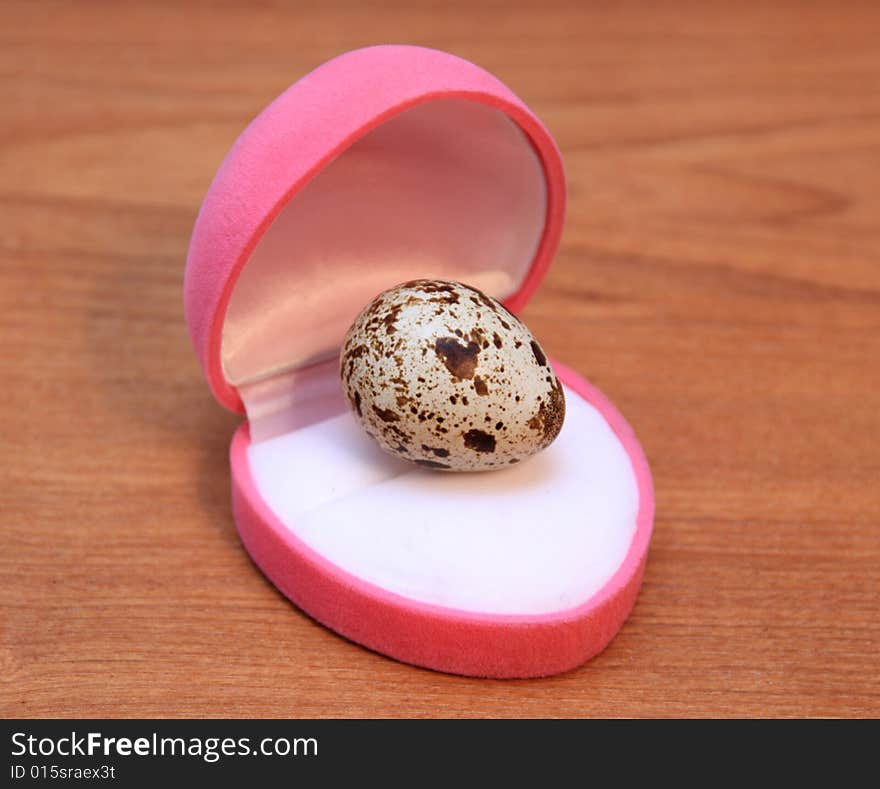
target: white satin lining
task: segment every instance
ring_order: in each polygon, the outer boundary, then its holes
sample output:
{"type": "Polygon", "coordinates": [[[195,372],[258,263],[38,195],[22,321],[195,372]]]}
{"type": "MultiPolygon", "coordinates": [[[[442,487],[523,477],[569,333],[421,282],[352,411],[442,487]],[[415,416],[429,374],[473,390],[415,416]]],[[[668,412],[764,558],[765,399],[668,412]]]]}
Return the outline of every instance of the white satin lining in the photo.
{"type": "Polygon", "coordinates": [[[258,494],[284,525],[325,558],[358,577],[412,599],[470,611],[512,614],[541,614],[564,610],[584,602],[607,582],[623,562],[636,529],[639,500],[637,481],[628,453],[600,412],[574,391],[566,388],[567,416],[558,439],[542,453],[507,469],[489,472],[443,473],[419,468],[383,452],[357,425],[350,411],[248,446],[248,461],[258,494]]]}
{"type": "Polygon", "coordinates": [[[346,330],[362,307],[383,289],[419,276],[463,280],[501,299],[514,293],[530,267],[546,220],[546,183],[538,157],[523,133],[503,112],[463,99],[441,99],[411,108],[370,132],[331,163],[290,201],[260,240],[233,290],[223,329],[221,353],[224,373],[231,385],[240,386],[335,356],[346,330]]]}

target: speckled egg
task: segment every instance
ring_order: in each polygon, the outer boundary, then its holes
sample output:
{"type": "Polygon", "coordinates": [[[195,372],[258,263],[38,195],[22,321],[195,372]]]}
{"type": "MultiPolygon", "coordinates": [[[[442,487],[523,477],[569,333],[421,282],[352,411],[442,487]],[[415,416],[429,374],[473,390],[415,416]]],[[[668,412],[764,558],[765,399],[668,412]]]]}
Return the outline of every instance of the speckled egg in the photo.
{"type": "Polygon", "coordinates": [[[423,466],[450,471],[493,470],[515,464],[550,445],[563,425],[565,410],[564,392],[542,349],[526,327],[500,303],[476,289],[457,282],[424,279],[403,283],[380,294],[359,314],[345,337],[340,362],[341,381],[359,423],[386,451],[423,466]]]}

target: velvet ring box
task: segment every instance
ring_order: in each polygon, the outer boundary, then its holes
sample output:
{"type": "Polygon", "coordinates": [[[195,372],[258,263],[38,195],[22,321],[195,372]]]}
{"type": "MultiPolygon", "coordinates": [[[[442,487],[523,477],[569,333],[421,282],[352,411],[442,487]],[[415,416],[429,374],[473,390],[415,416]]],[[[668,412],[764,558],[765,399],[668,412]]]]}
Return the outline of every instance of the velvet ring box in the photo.
{"type": "Polygon", "coordinates": [[[481,68],[446,53],[410,46],[377,46],[347,53],[318,67],[279,96],[243,131],[217,172],[194,225],[185,274],[185,310],[191,338],[209,384],[220,403],[247,416],[231,441],[232,510],[244,548],[273,583],[302,610],[347,638],[402,661],[442,671],[485,677],[537,677],[571,669],[605,648],[634,606],[653,524],[653,491],[648,465],[631,429],[609,401],[574,371],[553,363],[566,392],[567,414],[561,434],[546,451],[502,472],[447,474],[420,468],[382,453],[358,427],[342,394],[338,370],[340,344],[353,318],[380,290],[419,277],[459,280],[484,290],[517,313],[536,290],[556,250],[564,219],[565,177],[557,146],[539,120],[509,89],[481,68]]]}

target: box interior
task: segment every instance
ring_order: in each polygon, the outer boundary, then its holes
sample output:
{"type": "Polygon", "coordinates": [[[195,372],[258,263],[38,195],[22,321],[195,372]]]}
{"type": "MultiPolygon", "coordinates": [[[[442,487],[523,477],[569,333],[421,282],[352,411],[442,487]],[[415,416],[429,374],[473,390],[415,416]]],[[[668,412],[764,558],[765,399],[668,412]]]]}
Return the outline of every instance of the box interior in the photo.
{"type": "Polygon", "coordinates": [[[349,411],[250,445],[248,459],[252,478],[264,501],[286,527],[327,559],[353,575],[408,598],[460,610],[496,614],[533,615],[564,610],[586,601],[609,580],[623,561],[636,530],[639,496],[632,460],[600,411],[570,387],[566,387],[567,415],[560,435],[549,448],[517,465],[496,472],[444,473],[417,467],[383,452],[361,429],[349,411]]]}
{"type": "Polygon", "coordinates": [[[414,106],[374,129],[330,163],[290,200],[259,241],[232,292],[223,328],[221,356],[225,376],[240,391],[250,423],[249,469],[259,494],[279,520],[309,546],[347,572],[407,598],[459,610],[494,614],[537,615],[567,609],[587,600],[606,583],[624,559],[636,529],[639,495],[631,459],[600,411],[570,387],[566,387],[567,415],[561,434],[548,449],[518,465],[496,472],[446,474],[424,469],[385,454],[360,429],[342,396],[336,358],[345,332],[361,308],[383,289],[417,276],[461,280],[502,300],[516,292],[531,266],[546,220],[547,188],[541,164],[525,134],[502,112],[466,99],[441,99],[414,106]]]}

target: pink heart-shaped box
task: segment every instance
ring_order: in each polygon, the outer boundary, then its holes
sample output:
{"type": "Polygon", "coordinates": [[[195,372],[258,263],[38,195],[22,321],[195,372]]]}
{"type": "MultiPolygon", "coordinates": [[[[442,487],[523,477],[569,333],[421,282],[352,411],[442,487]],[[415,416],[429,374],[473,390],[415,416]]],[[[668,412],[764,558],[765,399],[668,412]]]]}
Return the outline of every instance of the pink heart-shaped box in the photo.
{"type": "Polygon", "coordinates": [[[553,364],[568,393],[569,408],[563,433],[549,449],[515,469],[479,474],[444,474],[400,468],[362,444],[343,400],[337,372],[337,355],[344,332],[361,307],[387,286],[418,277],[462,280],[500,298],[513,313],[521,309],[537,288],[557,248],[564,218],[565,186],[561,157],[547,130],[528,108],[494,76],[453,55],[418,47],[378,46],[346,53],[317,68],[280,95],[243,131],[217,172],[196,220],[185,273],[185,308],[191,339],[211,388],[220,403],[248,416],[232,440],[233,511],[241,539],[255,562],[285,595],[315,619],[356,642],[405,662],[459,674],[492,677],[544,676],[573,668],[602,650],[618,631],[636,601],[652,529],[654,504],[650,470],[631,428],[608,400],[574,371],[553,364]]]}

